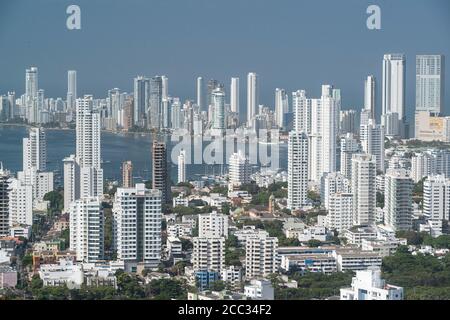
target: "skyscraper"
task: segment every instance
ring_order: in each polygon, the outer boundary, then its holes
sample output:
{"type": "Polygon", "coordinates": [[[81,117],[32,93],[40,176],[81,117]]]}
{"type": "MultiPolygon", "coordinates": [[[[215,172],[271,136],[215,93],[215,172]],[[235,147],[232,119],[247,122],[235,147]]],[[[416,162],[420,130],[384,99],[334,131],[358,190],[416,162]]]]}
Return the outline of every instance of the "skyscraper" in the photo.
{"type": "Polygon", "coordinates": [[[100,116],[97,112],[93,110],[93,97],[90,95],[85,95],[84,98],[77,99],[76,104],[76,156],[77,162],[80,168],[80,198],[87,197],[99,196],[103,194],[103,171],[101,168],[101,162],[100,157],[101,151],[100,116]]]}
{"type": "Polygon", "coordinates": [[[347,133],[344,137],[341,138],[340,144],[341,148],[340,161],[340,170],[341,174],[345,176],[347,179],[351,179],[352,171],[352,159],[353,155],[359,152],[359,146],[358,142],[355,137],[351,133],[347,133]]]}
{"type": "Polygon", "coordinates": [[[161,126],[161,109],[162,105],[163,87],[163,76],[155,76],[150,79],[150,96],[149,109],[148,118],[149,128],[154,129],[159,129],[161,126]]]}
{"type": "Polygon", "coordinates": [[[294,116],[293,123],[293,127],[294,131],[302,132],[302,131],[309,135],[311,134],[311,119],[312,121],[311,109],[312,99],[308,99],[306,95],[306,90],[298,90],[292,93],[292,107],[294,116]]]}
{"type": "Polygon", "coordinates": [[[259,83],[258,76],[256,73],[250,72],[247,76],[247,123],[250,127],[251,126],[253,118],[254,118],[256,114],[257,108],[259,105],[259,83]]]}
{"type": "Polygon", "coordinates": [[[134,79],[134,124],[142,127],[145,125],[146,121],[147,114],[149,110],[150,94],[150,79],[142,76],[139,76],[134,79]]]}
{"type": "Polygon", "coordinates": [[[46,146],[47,148],[46,139],[46,135],[44,129],[38,127],[36,128],[30,128],[28,138],[23,138],[23,170],[31,169],[34,168],[35,170],[44,171],[46,170],[47,155],[46,146]]]}
{"type": "Polygon", "coordinates": [[[248,158],[245,155],[240,149],[237,153],[233,153],[230,157],[229,162],[229,183],[231,188],[239,186],[243,184],[251,183],[250,182],[251,169],[250,167],[248,158]]]}
{"type": "Polygon", "coordinates": [[[385,54],[383,60],[382,108],[382,125],[384,125],[386,131],[386,135],[391,136],[405,136],[403,131],[406,117],[405,110],[406,64],[405,56],[402,54],[385,54]]]}
{"type": "Polygon", "coordinates": [[[2,167],[3,165],[0,161],[0,237],[9,236],[9,185],[10,173],[2,167]]]}
{"type": "Polygon", "coordinates": [[[214,110],[213,126],[211,127],[214,129],[222,130],[226,128],[225,125],[225,118],[226,120],[225,111],[225,93],[220,89],[218,88],[213,91],[212,95],[213,99],[212,103],[214,110]]]}
{"type": "Polygon", "coordinates": [[[31,67],[30,69],[26,69],[25,98],[25,116],[29,123],[37,123],[38,121],[37,116],[38,112],[37,111],[38,107],[37,103],[38,97],[38,69],[35,67],[31,67]]]}
{"type": "Polygon", "coordinates": [[[144,263],[145,267],[154,268],[158,266],[161,258],[161,221],[162,217],[161,194],[160,190],[152,190],[146,189],[144,184],[136,184],[136,188],[118,188],[115,197],[113,208],[113,231],[114,229],[113,245],[117,253],[118,260],[124,261],[128,264],[144,263]]]}
{"type": "Polygon", "coordinates": [[[286,114],[289,110],[289,106],[288,97],[285,90],[284,89],[276,88],[275,93],[275,120],[276,124],[280,129],[285,127],[284,118],[285,112],[286,114]]]}
{"type": "Polygon", "coordinates": [[[88,262],[96,262],[104,258],[104,217],[101,202],[98,197],[87,197],[85,198],[76,200],[70,204],[70,220],[69,224],[70,232],[70,249],[76,252],[77,261],[88,262]]]}
{"type": "Polygon", "coordinates": [[[373,75],[369,75],[365,81],[364,100],[364,109],[367,110],[370,116],[370,119],[375,119],[376,97],[376,85],[375,78],[373,75]]]}
{"type": "Polygon", "coordinates": [[[301,208],[306,205],[308,185],[308,153],[309,149],[308,144],[308,136],[302,132],[291,131],[289,134],[288,151],[288,198],[287,207],[292,210],[296,210],[301,208]]]}
{"type": "Polygon", "coordinates": [[[329,85],[322,85],[322,95],[320,99],[312,99],[311,106],[311,123],[310,148],[309,179],[319,184],[321,177],[324,173],[336,171],[336,148],[337,124],[338,120],[336,114],[340,101],[340,97],[333,97],[333,87],[329,85]]]}
{"type": "Polygon", "coordinates": [[[125,188],[131,188],[134,186],[133,179],[133,165],[131,161],[126,161],[122,163],[122,187],[125,188]]]}
{"type": "Polygon", "coordinates": [[[375,156],[377,165],[377,171],[384,173],[385,167],[385,156],[384,139],[385,141],[384,128],[380,125],[376,125],[374,120],[370,119],[367,125],[361,125],[361,141],[362,149],[364,152],[375,156]]]}
{"type": "Polygon", "coordinates": [[[68,73],[68,80],[67,101],[67,106],[70,110],[74,110],[75,108],[75,102],[78,97],[77,96],[77,74],[75,70],[69,70],[68,73]]]}
{"type": "Polygon", "coordinates": [[[230,104],[231,112],[239,114],[240,111],[239,104],[240,93],[239,88],[239,78],[235,77],[233,77],[232,79],[231,77],[230,97],[230,104]]]}
{"type": "Polygon", "coordinates": [[[412,226],[412,200],[413,182],[407,173],[405,169],[388,169],[385,178],[385,224],[395,231],[410,230],[412,226]]]}
{"type": "Polygon", "coordinates": [[[445,94],[445,59],[444,55],[416,55],[416,112],[425,111],[432,113],[436,115],[441,114],[445,106],[444,100],[445,94]]]}
{"type": "Polygon", "coordinates": [[[204,85],[203,78],[198,76],[197,81],[196,87],[197,91],[197,99],[196,101],[200,111],[203,111],[205,107],[204,104],[205,103],[204,98],[204,85]]]}
{"type": "Polygon", "coordinates": [[[186,182],[186,167],[185,150],[181,150],[179,155],[178,158],[178,183],[186,182]]]}
{"type": "Polygon", "coordinates": [[[154,140],[152,147],[152,162],[153,166],[152,171],[152,189],[155,189],[161,191],[161,203],[165,204],[170,202],[170,197],[171,191],[169,169],[169,164],[167,158],[167,152],[166,143],[154,140]]]}
{"type": "Polygon", "coordinates": [[[375,157],[367,154],[357,154],[353,156],[352,163],[352,178],[353,208],[353,225],[369,225],[375,223],[376,197],[376,162],[375,157]]]}

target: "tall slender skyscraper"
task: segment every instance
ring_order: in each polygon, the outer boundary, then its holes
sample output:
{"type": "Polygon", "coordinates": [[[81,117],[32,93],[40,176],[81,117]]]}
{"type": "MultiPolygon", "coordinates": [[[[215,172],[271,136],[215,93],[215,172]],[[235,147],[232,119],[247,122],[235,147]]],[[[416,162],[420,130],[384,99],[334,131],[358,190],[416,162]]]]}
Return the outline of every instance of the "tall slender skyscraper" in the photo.
{"type": "Polygon", "coordinates": [[[3,165],[0,161],[0,237],[9,236],[9,187],[10,173],[2,167],[3,165]]]}
{"type": "Polygon", "coordinates": [[[139,76],[134,79],[134,120],[134,124],[142,127],[145,125],[146,121],[147,114],[149,110],[150,94],[150,79],[142,76],[139,76]]]}
{"type": "Polygon", "coordinates": [[[353,198],[353,225],[369,225],[375,223],[376,199],[376,160],[372,155],[364,154],[355,154],[352,159],[352,183],[351,183],[353,198]]]}
{"type": "Polygon", "coordinates": [[[76,159],[80,169],[80,198],[87,197],[99,196],[103,194],[103,171],[101,168],[101,158],[100,160],[101,150],[100,117],[99,113],[93,110],[93,97],[90,95],[85,95],[84,98],[77,99],[76,106],[76,159]]]}
{"type": "Polygon", "coordinates": [[[72,202],[70,206],[70,249],[76,252],[76,257],[77,261],[88,262],[96,262],[104,258],[104,217],[101,202],[98,197],[86,197],[72,202]]]}
{"type": "Polygon", "coordinates": [[[122,186],[125,188],[131,188],[134,186],[133,179],[133,165],[131,161],[126,161],[122,163],[122,186]]]}
{"type": "Polygon", "coordinates": [[[252,72],[247,74],[247,123],[250,127],[254,117],[256,114],[257,108],[259,104],[259,91],[258,74],[252,72]]]}
{"type": "Polygon", "coordinates": [[[38,94],[38,68],[34,67],[30,67],[32,68],[26,70],[25,96],[26,118],[30,123],[37,123],[38,121],[37,117],[38,111],[37,113],[38,104],[37,106],[38,94]]]}
{"type": "Polygon", "coordinates": [[[284,128],[285,125],[284,120],[284,114],[288,112],[289,106],[288,97],[285,90],[284,89],[276,88],[275,93],[275,121],[276,123],[279,128],[284,128]]]}
{"type": "Polygon", "coordinates": [[[435,114],[441,114],[445,106],[444,100],[445,94],[445,59],[444,55],[418,55],[416,58],[416,112],[425,111],[435,114]]]}
{"type": "Polygon", "coordinates": [[[214,90],[212,95],[213,97],[213,102],[212,100],[214,111],[213,125],[212,128],[215,129],[221,130],[225,129],[225,118],[226,120],[225,111],[225,94],[220,88],[214,90]]]}
{"type": "Polygon", "coordinates": [[[364,102],[364,109],[367,110],[369,114],[371,119],[375,119],[376,97],[376,85],[375,78],[373,75],[369,75],[365,81],[364,102]]]}
{"type": "Polygon", "coordinates": [[[23,170],[35,168],[35,170],[44,171],[46,170],[47,155],[46,146],[47,148],[46,139],[46,135],[44,129],[38,127],[36,128],[30,128],[29,134],[29,138],[23,138],[23,170]]]}
{"type": "Polygon", "coordinates": [[[200,111],[202,111],[205,109],[204,102],[205,104],[204,97],[204,82],[202,77],[198,77],[197,79],[197,83],[196,87],[197,91],[197,104],[199,108],[200,111]]]}
{"type": "Polygon", "coordinates": [[[68,73],[68,80],[67,101],[67,106],[72,110],[76,109],[75,108],[75,102],[77,98],[77,74],[75,70],[69,70],[68,73]]]}
{"type": "Polygon", "coordinates": [[[186,182],[186,167],[185,150],[181,150],[179,155],[178,158],[178,183],[186,182]]]}
{"type": "Polygon", "coordinates": [[[360,133],[362,149],[365,153],[373,155],[375,157],[377,165],[377,171],[384,173],[385,167],[385,153],[384,142],[385,138],[384,129],[381,125],[377,125],[374,120],[370,119],[367,125],[362,125],[361,128],[361,135],[360,133]]]}
{"type": "Polygon", "coordinates": [[[292,106],[294,117],[293,122],[293,126],[294,130],[299,132],[302,131],[310,135],[311,133],[311,126],[312,128],[311,121],[312,120],[311,109],[312,99],[308,99],[305,90],[298,90],[292,93],[292,106]]]}
{"type": "Polygon", "coordinates": [[[161,109],[162,105],[163,87],[163,76],[155,76],[150,79],[150,97],[148,119],[149,127],[152,129],[159,129],[161,126],[161,109]]]}
{"type": "Polygon", "coordinates": [[[404,54],[385,54],[383,61],[383,76],[382,99],[382,124],[385,128],[387,136],[405,136],[404,127],[406,114],[405,113],[406,63],[404,54]]]}
{"type": "Polygon", "coordinates": [[[170,202],[170,198],[171,190],[170,182],[169,165],[167,158],[167,152],[166,143],[154,140],[152,147],[152,162],[153,166],[152,171],[152,189],[156,189],[161,191],[161,202],[164,204],[170,202]]]}
{"type": "Polygon", "coordinates": [[[287,207],[292,210],[296,210],[301,208],[306,205],[308,185],[308,153],[309,149],[308,144],[308,136],[303,132],[290,131],[289,135],[288,148],[288,198],[287,207]]]}
{"type": "Polygon", "coordinates": [[[239,98],[240,94],[239,87],[239,78],[235,77],[233,77],[232,79],[231,77],[230,97],[230,104],[231,112],[239,114],[240,109],[239,106],[239,98]]]}

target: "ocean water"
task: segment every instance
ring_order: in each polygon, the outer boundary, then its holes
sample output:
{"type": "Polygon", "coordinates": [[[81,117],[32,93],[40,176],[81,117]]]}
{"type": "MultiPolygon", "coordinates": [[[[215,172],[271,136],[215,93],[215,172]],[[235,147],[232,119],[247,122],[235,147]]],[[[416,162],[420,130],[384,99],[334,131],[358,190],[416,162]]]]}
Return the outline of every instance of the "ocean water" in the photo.
{"type": "MultiPolygon", "coordinates": [[[[133,163],[133,175],[137,181],[150,179],[151,175],[151,147],[152,141],[150,135],[132,134],[115,134],[107,132],[102,132],[101,141],[101,157],[103,161],[104,178],[110,180],[121,180],[121,165],[123,161],[131,160],[133,163]]],[[[28,129],[24,126],[12,126],[0,125],[0,160],[5,168],[14,173],[18,171],[22,170],[22,139],[28,136],[28,129]]],[[[56,176],[57,185],[62,177],[63,159],[71,154],[75,153],[75,130],[59,130],[47,129],[47,157],[48,161],[47,166],[49,171],[54,171],[56,176]]],[[[218,174],[227,170],[227,165],[187,164],[187,177],[193,180],[205,175],[218,174]]],[[[279,144],[279,165],[282,170],[287,170],[287,144],[279,144]]],[[[171,177],[173,181],[177,181],[177,165],[171,162],[171,177]]],[[[175,144],[171,142],[169,145],[169,153],[175,144]]],[[[257,170],[257,165],[252,168],[253,172],[257,170]]],[[[203,149],[207,146],[207,142],[203,144],[203,149]]],[[[165,141],[169,141],[168,136],[165,141]]]]}

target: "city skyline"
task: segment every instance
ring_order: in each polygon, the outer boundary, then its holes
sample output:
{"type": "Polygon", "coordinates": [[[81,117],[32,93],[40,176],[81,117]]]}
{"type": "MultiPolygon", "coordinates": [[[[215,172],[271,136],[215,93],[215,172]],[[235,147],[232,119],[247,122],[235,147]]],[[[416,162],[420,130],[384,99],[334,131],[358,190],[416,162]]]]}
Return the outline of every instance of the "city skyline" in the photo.
{"type": "MultiPolygon", "coordinates": [[[[124,8],[124,4],[115,1],[109,6],[77,1],[82,10],[82,30],[70,31],[65,28],[65,2],[39,7],[28,1],[18,1],[13,4],[2,4],[4,12],[9,12],[3,21],[12,27],[17,23],[13,19],[18,13],[39,12],[47,19],[48,25],[26,23],[15,28],[16,37],[8,44],[28,50],[26,59],[21,52],[13,57],[6,51],[4,60],[0,64],[5,73],[10,75],[7,80],[0,76],[0,89],[2,93],[12,90],[25,92],[22,70],[36,64],[40,71],[40,85],[45,91],[46,96],[65,97],[67,93],[65,82],[67,70],[77,70],[78,86],[78,95],[91,94],[97,97],[106,95],[107,91],[117,87],[126,92],[133,92],[133,78],[141,74],[148,76],[163,74],[169,76],[171,93],[184,99],[196,97],[196,78],[200,76],[207,81],[212,78],[228,84],[231,77],[239,77],[241,81],[240,108],[242,113],[246,113],[245,80],[248,72],[255,72],[259,75],[260,91],[260,102],[274,108],[273,91],[278,87],[290,92],[303,89],[315,96],[320,93],[317,89],[322,84],[331,84],[343,90],[343,109],[354,108],[358,110],[364,106],[364,79],[371,73],[380,82],[382,78],[382,56],[386,53],[404,53],[406,57],[406,113],[411,123],[415,102],[415,56],[422,54],[442,54],[450,57],[450,45],[437,39],[446,35],[450,29],[450,24],[445,13],[450,4],[445,1],[433,1],[435,5],[399,1],[392,3],[377,1],[382,11],[382,30],[368,30],[365,25],[368,1],[352,1],[339,5],[329,1],[307,2],[281,1],[281,9],[269,3],[262,4],[230,2],[223,6],[224,15],[233,12],[239,19],[228,28],[225,23],[215,23],[215,33],[228,36],[218,45],[221,50],[221,64],[217,63],[203,48],[200,38],[205,36],[202,21],[209,21],[208,15],[201,14],[217,8],[217,1],[199,1],[193,5],[181,4],[135,1],[124,8]],[[145,20],[112,24],[107,20],[102,23],[91,24],[90,20],[96,18],[102,21],[107,17],[117,15],[120,9],[141,18],[137,8],[152,6],[151,16],[170,8],[172,15],[193,14],[195,19],[191,19],[185,31],[170,26],[155,35],[155,41],[150,43],[127,36],[123,44],[115,45],[103,43],[113,34],[125,35],[132,31],[132,27],[141,27],[145,20]],[[32,34],[44,32],[48,38],[59,39],[59,46],[42,56],[43,43],[36,41],[41,38],[32,34]],[[253,13],[267,17],[276,23],[271,31],[255,19],[249,24],[244,24],[244,17],[252,17],[253,13]],[[69,58],[59,50],[75,50],[81,44],[90,46],[93,53],[98,52],[99,59],[93,54],[86,55],[82,52],[69,58]],[[311,12],[303,19],[286,20],[294,9],[311,12]],[[287,44],[286,37],[297,31],[302,38],[301,44],[287,44]],[[173,50],[181,34],[185,43],[189,43],[190,53],[185,50],[173,50]],[[402,14],[404,7],[408,7],[408,13],[412,19],[402,20],[403,24],[396,24],[396,15],[402,14]],[[123,60],[125,43],[131,44],[134,59],[123,60]],[[410,39],[401,36],[406,30],[422,41],[419,45],[410,39]],[[270,47],[283,42],[283,53],[273,54],[270,47]],[[328,22],[322,25],[310,20],[316,15],[321,15],[328,22]],[[113,46],[106,57],[97,50],[113,46]],[[350,43],[347,37],[360,44],[349,51],[350,43]],[[238,48],[238,57],[228,54],[232,47],[238,48]],[[328,25],[335,26],[332,33],[328,33],[328,25]],[[416,24],[417,20],[434,22],[416,24]],[[284,5],[292,9],[281,11],[284,5]],[[189,66],[184,64],[185,58],[190,61],[189,66]],[[345,32],[345,36],[340,37],[339,32],[345,32]],[[328,9],[319,11],[319,6],[328,9]],[[34,40],[24,41],[26,37],[34,40]]],[[[381,115],[381,84],[376,87],[376,115],[381,115]]],[[[448,103],[443,113],[450,114],[448,103]]],[[[450,101],[449,97],[450,91],[446,90],[446,101],[450,101]]],[[[0,38],[5,37],[0,30],[0,38]]]]}

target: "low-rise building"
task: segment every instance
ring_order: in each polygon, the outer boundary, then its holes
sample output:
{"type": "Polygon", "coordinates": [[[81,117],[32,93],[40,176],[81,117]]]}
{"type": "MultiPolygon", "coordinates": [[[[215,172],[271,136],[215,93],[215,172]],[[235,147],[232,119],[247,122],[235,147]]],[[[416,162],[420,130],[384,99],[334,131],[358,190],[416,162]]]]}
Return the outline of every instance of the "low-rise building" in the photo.
{"type": "Polygon", "coordinates": [[[340,290],[340,300],[403,300],[404,298],[402,287],[386,284],[385,280],[381,279],[381,272],[379,268],[370,268],[369,270],[359,271],[356,272],[356,277],[352,278],[351,288],[344,288],[340,290]]]}
{"type": "Polygon", "coordinates": [[[70,260],[61,259],[58,264],[44,264],[40,266],[39,275],[42,281],[44,286],[58,286],[67,285],[68,289],[75,288],[80,288],[84,281],[84,276],[83,271],[80,265],[74,263],[70,260]]]}
{"type": "Polygon", "coordinates": [[[257,279],[255,279],[251,281],[249,285],[245,285],[244,288],[244,295],[248,298],[252,299],[253,300],[274,300],[274,289],[270,281],[265,279],[261,280],[257,279]]]}
{"type": "Polygon", "coordinates": [[[363,251],[359,249],[355,248],[340,248],[333,252],[333,255],[336,260],[337,268],[339,272],[344,272],[348,270],[355,271],[368,269],[370,267],[381,267],[382,261],[382,256],[377,252],[363,251]]]}
{"type": "Polygon", "coordinates": [[[0,289],[10,288],[14,288],[17,284],[17,271],[13,268],[9,266],[1,266],[0,264],[0,289]]]}

